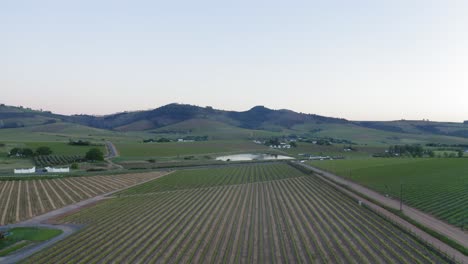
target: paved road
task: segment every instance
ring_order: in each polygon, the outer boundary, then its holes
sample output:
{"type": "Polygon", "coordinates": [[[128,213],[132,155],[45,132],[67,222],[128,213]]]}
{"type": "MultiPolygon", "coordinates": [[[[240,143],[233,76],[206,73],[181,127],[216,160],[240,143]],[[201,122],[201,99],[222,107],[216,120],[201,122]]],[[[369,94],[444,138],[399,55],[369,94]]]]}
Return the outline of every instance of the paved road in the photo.
{"type": "Polygon", "coordinates": [[[108,196],[112,194],[126,189],[155,179],[166,175],[172,172],[168,172],[166,173],[162,173],[157,177],[129,186],[116,190],[70,205],[49,212],[19,223],[10,225],[2,226],[2,229],[17,227],[42,227],[59,229],[63,231],[62,234],[52,239],[30,247],[28,247],[14,254],[9,255],[6,257],[0,257],[0,263],[5,264],[16,263],[40,251],[45,248],[50,246],[59,241],[64,239],[73,233],[79,230],[80,226],[76,225],[62,224],[63,225],[55,224],[49,224],[48,221],[56,218],[62,215],[78,210],[83,207],[109,198],[108,196]]]}
{"type": "MultiPolygon", "coordinates": [[[[335,182],[346,186],[351,189],[384,205],[395,209],[399,209],[399,201],[394,200],[387,197],[353,182],[347,180],[330,173],[302,163],[301,165],[312,170],[320,175],[331,184],[338,188],[352,197],[356,199],[364,201],[370,208],[389,218],[393,221],[401,225],[409,230],[425,241],[433,245],[452,257],[463,263],[468,263],[468,257],[439,240],[435,238],[408,222],[396,215],[352,192],[334,183],[335,182]]],[[[467,247],[468,243],[468,235],[460,229],[449,225],[429,215],[411,207],[405,205],[402,210],[406,215],[428,227],[441,233],[467,247]]]]}

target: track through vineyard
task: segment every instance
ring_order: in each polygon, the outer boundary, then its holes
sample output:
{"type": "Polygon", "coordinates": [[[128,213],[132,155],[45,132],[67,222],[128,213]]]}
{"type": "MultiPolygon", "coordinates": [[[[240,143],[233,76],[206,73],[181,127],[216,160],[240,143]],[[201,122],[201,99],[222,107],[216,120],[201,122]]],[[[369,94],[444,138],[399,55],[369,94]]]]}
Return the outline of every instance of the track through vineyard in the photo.
{"type": "Polygon", "coordinates": [[[149,173],[127,174],[108,176],[72,177],[53,179],[46,179],[15,181],[0,181],[0,225],[16,223],[53,210],[59,208],[102,194],[126,187],[158,177],[164,172],[149,173]]]}
{"type": "MultiPolygon", "coordinates": [[[[83,230],[71,236],[62,242],[27,259],[26,263],[242,263],[441,263],[450,262],[416,239],[336,190],[319,178],[303,174],[295,168],[281,164],[246,166],[233,174],[232,168],[220,169],[212,174],[221,177],[216,184],[209,184],[214,179],[210,175],[189,184],[177,181],[190,175],[175,173],[125,191],[117,197],[63,218],[62,223],[86,224],[83,230]],[[231,179],[225,175],[231,175],[237,179],[231,179]]],[[[187,173],[194,175],[203,170],[193,170],[187,173]]]]}

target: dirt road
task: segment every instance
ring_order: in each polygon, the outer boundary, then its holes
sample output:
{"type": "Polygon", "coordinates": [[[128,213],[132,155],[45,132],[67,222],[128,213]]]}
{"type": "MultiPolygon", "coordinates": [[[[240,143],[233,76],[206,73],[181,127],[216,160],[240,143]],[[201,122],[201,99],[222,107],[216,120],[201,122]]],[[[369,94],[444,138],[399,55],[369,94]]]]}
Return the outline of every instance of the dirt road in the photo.
{"type": "Polygon", "coordinates": [[[113,158],[118,157],[119,155],[118,151],[114,144],[110,141],[106,141],[106,145],[107,153],[105,159],[111,167],[119,169],[123,169],[123,166],[120,165],[113,162],[112,159],[113,158]]]}

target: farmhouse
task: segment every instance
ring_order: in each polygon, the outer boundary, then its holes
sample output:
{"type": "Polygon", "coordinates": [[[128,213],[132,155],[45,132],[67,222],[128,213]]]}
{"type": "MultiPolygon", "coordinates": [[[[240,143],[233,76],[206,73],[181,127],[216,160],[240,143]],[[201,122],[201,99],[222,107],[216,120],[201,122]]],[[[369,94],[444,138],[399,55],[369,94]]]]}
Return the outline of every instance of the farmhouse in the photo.
{"type": "Polygon", "coordinates": [[[49,167],[45,167],[45,170],[50,173],[50,172],[57,173],[66,173],[70,172],[70,168],[69,167],[65,168],[57,168],[49,167]]]}
{"type": "Polygon", "coordinates": [[[36,167],[33,167],[29,169],[14,169],[14,174],[26,174],[35,173],[36,169],[36,167]]]}

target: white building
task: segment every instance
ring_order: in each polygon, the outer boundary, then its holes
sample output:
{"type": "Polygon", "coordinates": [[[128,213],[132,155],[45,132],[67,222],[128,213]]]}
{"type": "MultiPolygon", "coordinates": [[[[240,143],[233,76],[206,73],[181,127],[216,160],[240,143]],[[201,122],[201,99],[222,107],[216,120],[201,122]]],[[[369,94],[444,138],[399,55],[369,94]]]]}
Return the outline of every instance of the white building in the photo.
{"type": "Polygon", "coordinates": [[[70,168],[69,167],[65,168],[57,168],[49,167],[45,167],[45,169],[47,172],[60,173],[66,173],[70,172],[70,168]]]}
{"type": "Polygon", "coordinates": [[[14,174],[26,174],[35,173],[36,167],[33,167],[29,169],[14,169],[14,174]]]}

